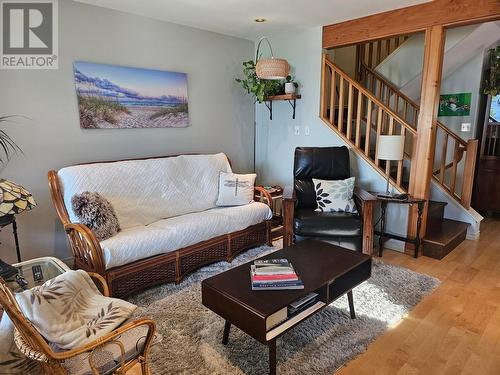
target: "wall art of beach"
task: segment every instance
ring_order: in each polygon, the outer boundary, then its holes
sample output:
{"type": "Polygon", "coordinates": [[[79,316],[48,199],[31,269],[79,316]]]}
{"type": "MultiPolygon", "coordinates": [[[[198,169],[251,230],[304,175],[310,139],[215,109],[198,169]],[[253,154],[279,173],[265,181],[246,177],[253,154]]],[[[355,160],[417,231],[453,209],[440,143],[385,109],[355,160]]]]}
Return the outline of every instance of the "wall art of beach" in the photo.
{"type": "Polygon", "coordinates": [[[78,100],[81,128],[149,128],[172,127],[185,127],[189,126],[187,87],[187,75],[183,73],[83,62],[74,62],[74,76],[78,100]]]}

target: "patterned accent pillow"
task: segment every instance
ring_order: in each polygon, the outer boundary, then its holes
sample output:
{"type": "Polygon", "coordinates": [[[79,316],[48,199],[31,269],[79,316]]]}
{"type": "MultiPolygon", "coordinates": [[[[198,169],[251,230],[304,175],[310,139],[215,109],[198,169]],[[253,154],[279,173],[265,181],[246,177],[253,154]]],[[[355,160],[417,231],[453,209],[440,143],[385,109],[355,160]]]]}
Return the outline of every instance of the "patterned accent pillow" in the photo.
{"type": "Polygon", "coordinates": [[[118,220],[114,210],[110,202],[97,192],[87,192],[89,191],[79,194],[75,194],[71,200],[73,212],[81,223],[89,227],[94,233],[99,241],[105,240],[111,237],[121,230],[120,228],[118,220]]]}
{"type": "Polygon", "coordinates": [[[254,187],[256,176],[256,174],[239,174],[220,172],[219,181],[219,192],[216,204],[218,206],[235,206],[248,204],[252,202],[254,197],[254,187]]]}
{"type": "Polygon", "coordinates": [[[344,180],[327,180],[313,179],[313,181],[316,193],[316,197],[318,208],[314,211],[323,212],[346,212],[356,214],[358,213],[354,200],[352,199],[354,190],[355,176],[344,180]]]}

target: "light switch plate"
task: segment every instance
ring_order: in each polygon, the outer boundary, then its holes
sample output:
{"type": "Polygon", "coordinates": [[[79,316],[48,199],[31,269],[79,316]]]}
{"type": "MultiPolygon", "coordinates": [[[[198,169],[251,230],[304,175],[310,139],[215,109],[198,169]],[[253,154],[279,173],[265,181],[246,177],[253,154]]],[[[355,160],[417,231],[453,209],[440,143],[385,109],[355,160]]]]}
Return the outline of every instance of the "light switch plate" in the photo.
{"type": "Polygon", "coordinates": [[[461,126],[461,131],[463,132],[467,132],[471,131],[471,123],[462,123],[461,126]]]}
{"type": "Polygon", "coordinates": [[[294,129],[294,135],[298,136],[299,134],[300,136],[300,126],[295,126],[294,129]]]}

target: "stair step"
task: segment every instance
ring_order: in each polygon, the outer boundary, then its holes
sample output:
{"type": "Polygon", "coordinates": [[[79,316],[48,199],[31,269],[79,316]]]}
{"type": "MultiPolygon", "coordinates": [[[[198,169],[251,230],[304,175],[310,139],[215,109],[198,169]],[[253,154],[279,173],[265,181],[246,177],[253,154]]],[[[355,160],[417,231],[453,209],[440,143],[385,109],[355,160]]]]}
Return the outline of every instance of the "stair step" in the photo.
{"type": "Polygon", "coordinates": [[[440,226],[444,218],[444,209],[448,202],[434,201],[429,201],[428,208],[427,223],[426,227],[427,231],[429,231],[436,227],[440,226]]]}
{"type": "Polygon", "coordinates": [[[423,241],[423,255],[437,259],[441,259],[447,255],[461,243],[465,240],[468,228],[470,224],[459,221],[448,219],[443,219],[440,223],[429,228],[423,241]]]}

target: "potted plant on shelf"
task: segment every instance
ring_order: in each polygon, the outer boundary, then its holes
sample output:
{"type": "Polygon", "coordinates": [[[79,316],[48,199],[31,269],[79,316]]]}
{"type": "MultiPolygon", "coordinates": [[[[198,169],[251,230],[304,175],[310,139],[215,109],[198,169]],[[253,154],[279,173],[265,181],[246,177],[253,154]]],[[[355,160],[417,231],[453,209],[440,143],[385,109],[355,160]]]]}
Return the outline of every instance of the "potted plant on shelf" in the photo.
{"type": "Polygon", "coordinates": [[[294,81],[294,77],[293,77],[289,75],[286,78],[284,86],[284,90],[285,94],[293,94],[295,93],[297,88],[298,88],[298,83],[294,81]]]}
{"type": "Polygon", "coordinates": [[[248,94],[253,94],[253,95],[258,103],[264,102],[266,97],[282,93],[282,85],[280,81],[263,79],[258,78],[256,72],[255,68],[256,66],[254,60],[251,60],[243,62],[243,71],[244,79],[236,78],[236,81],[241,84],[248,94]]]}

